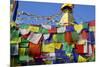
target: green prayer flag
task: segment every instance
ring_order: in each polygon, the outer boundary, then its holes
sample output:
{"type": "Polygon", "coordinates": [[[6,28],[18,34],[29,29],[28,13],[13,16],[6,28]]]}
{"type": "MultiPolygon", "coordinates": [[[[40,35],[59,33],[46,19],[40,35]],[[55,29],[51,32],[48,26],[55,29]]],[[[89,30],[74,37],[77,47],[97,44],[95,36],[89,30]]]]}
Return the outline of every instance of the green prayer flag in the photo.
{"type": "Polygon", "coordinates": [[[76,32],[72,32],[72,37],[73,41],[77,41],[79,38],[79,34],[76,32]]]}
{"type": "Polygon", "coordinates": [[[58,33],[56,34],[57,42],[65,42],[65,40],[64,33],[58,33]]]}
{"type": "Polygon", "coordinates": [[[11,33],[11,39],[15,38],[19,38],[19,34],[18,30],[12,30],[11,33]]]}
{"type": "Polygon", "coordinates": [[[30,40],[24,39],[26,38],[21,38],[21,43],[28,43],[29,41],[30,40]]]}
{"type": "Polygon", "coordinates": [[[88,23],[83,23],[83,29],[87,29],[88,27],[88,23]]]}
{"type": "Polygon", "coordinates": [[[67,52],[66,50],[67,53],[71,53],[73,48],[72,45],[68,45],[67,52]]]}
{"type": "Polygon", "coordinates": [[[66,42],[63,43],[63,48],[62,49],[67,53],[71,53],[73,48],[72,45],[68,45],[68,43],[66,42]]]}
{"type": "Polygon", "coordinates": [[[21,48],[27,48],[28,47],[28,43],[21,43],[19,44],[21,48]]]}
{"type": "Polygon", "coordinates": [[[28,29],[29,25],[27,24],[22,24],[18,26],[20,27],[18,28],[27,29],[28,29]]]}
{"type": "Polygon", "coordinates": [[[22,61],[28,61],[29,60],[29,56],[27,55],[23,55],[25,56],[19,56],[19,60],[22,61]]]}
{"type": "Polygon", "coordinates": [[[63,43],[63,48],[61,49],[66,50],[67,50],[68,46],[68,43],[66,42],[63,43]]]}
{"type": "Polygon", "coordinates": [[[39,33],[48,33],[48,29],[42,28],[40,28],[39,31],[39,33]]]}
{"type": "Polygon", "coordinates": [[[12,30],[11,31],[11,38],[10,36],[11,40],[10,42],[12,43],[16,43],[20,42],[19,31],[14,29],[12,30]]]}

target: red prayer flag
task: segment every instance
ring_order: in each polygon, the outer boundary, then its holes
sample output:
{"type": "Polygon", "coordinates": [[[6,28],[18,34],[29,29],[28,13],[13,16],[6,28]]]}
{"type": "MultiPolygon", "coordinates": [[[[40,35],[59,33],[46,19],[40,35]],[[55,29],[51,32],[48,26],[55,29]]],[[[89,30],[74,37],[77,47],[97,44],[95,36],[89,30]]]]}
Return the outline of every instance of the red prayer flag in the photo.
{"type": "Polygon", "coordinates": [[[94,20],[90,22],[89,21],[89,26],[95,26],[95,20],[94,20]]]}
{"type": "Polygon", "coordinates": [[[50,33],[57,33],[57,28],[52,28],[47,31],[50,33]]]}
{"type": "Polygon", "coordinates": [[[29,43],[29,54],[33,56],[34,57],[40,57],[41,53],[41,45],[39,44],[34,44],[30,42],[29,43]]]}
{"type": "Polygon", "coordinates": [[[65,41],[69,44],[73,43],[72,42],[72,33],[70,32],[66,32],[65,35],[65,41]]]}
{"type": "Polygon", "coordinates": [[[82,45],[76,45],[75,48],[76,48],[76,52],[79,54],[83,54],[84,52],[84,46],[82,45]]]}

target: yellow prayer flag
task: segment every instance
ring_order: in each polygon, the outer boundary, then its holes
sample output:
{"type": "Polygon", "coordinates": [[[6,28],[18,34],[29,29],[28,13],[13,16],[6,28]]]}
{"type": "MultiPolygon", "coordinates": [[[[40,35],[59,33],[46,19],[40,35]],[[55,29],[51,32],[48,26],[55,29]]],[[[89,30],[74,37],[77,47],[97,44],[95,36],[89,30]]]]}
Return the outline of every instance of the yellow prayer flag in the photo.
{"type": "Polygon", "coordinates": [[[87,60],[83,57],[79,55],[78,58],[78,62],[86,62],[87,60]]]}
{"type": "Polygon", "coordinates": [[[62,43],[54,43],[56,49],[60,49],[62,45],[62,43]]]}
{"type": "Polygon", "coordinates": [[[34,32],[39,32],[39,27],[37,26],[29,26],[28,30],[34,32]]]}
{"type": "Polygon", "coordinates": [[[76,24],[75,23],[74,28],[78,33],[83,29],[83,25],[81,24],[76,24]]]}
{"type": "Polygon", "coordinates": [[[11,44],[18,43],[22,42],[21,41],[21,37],[17,38],[15,38],[15,39],[10,41],[11,44]]]}
{"type": "Polygon", "coordinates": [[[55,47],[54,43],[49,43],[51,44],[43,44],[42,47],[42,51],[45,52],[55,52],[55,47]]]}
{"type": "Polygon", "coordinates": [[[71,57],[71,53],[67,53],[65,54],[69,57],[71,57]]]}
{"type": "Polygon", "coordinates": [[[16,23],[14,22],[12,22],[10,23],[11,27],[16,26],[16,23]]]}
{"type": "Polygon", "coordinates": [[[56,42],[57,41],[57,37],[55,33],[53,36],[53,41],[56,42]]]}
{"type": "Polygon", "coordinates": [[[25,55],[25,52],[26,48],[19,48],[19,54],[21,55],[25,55]]]}

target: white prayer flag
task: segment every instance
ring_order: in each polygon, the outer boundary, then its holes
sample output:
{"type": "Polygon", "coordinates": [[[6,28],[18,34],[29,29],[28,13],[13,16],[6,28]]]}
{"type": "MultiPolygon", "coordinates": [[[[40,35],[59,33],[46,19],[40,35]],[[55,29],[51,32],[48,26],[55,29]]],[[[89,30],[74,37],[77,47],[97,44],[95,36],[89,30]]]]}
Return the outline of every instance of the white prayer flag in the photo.
{"type": "Polygon", "coordinates": [[[51,29],[51,25],[42,25],[43,28],[47,29],[51,29]]]}
{"type": "Polygon", "coordinates": [[[48,39],[50,36],[50,34],[43,34],[44,40],[48,39]]]}
{"type": "Polygon", "coordinates": [[[66,31],[66,27],[64,26],[65,27],[61,27],[57,28],[57,33],[64,33],[66,31]]]}
{"type": "Polygon", "coordinates": [[[23,35],[30,33],[29,32],[29,30],[25,29],[21,29],[20,27],[19,32],[23,35]]]}
{"type": "Polygon", "coordinates": [[[42,36],[42,34],[40,33],[33,33],[33,32],[29,35],[28,39],[29,41],[35,44],[38,44],[39,41],[42,36]]]}

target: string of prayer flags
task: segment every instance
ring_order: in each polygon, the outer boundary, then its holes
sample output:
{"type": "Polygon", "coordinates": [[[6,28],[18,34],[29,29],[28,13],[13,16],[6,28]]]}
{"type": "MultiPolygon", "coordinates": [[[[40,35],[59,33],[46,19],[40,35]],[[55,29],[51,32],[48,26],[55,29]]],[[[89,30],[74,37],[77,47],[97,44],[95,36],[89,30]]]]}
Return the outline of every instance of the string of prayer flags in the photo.
{"type": "Polygon", "coordinates": [[[95,46],[94,45],[95,43],[94,30],[91,28],[96,26],[92,26],[88,28],[87,27],[83,27],[83,29],[77,29],[81,31],[79,32],[77,32],[74,27],[74,25],[72,26],[73,25],[67,26],[62,26],[56,27],[50,26],[46,27],[46,25],[45,25],[41,27],[42,26],[31,25],[23,27],[22,28],[19,24],[18,27],[14,27],[16,28],[15,30],[13,26],[11,29],[13,30],[10,32],[13,32],[11,38],[11,45],[12,43],[11,52],[12,54],[10,55],[14,56],[14,57],[19,55],[19,57],[18,57],[20,62],[22,63],[20,64],[26,63],[30,63],[30,59],[32,62],[31,64],[40,64],[44,63],[49,64],[56,63],[54,64],[59,63],[64,63],[68,62],[66,63],[75,62],[82,62],[91,61],[89,60],[94,61],[95,46]],[[90,57],[92,58],[89,58],[90,57]]]}
{"type": "MultiPolygon", "coordinates": [[[[87,62],[91,61],[89,62],[95,61],[95,22],[94,18],[93,21],[89,21],[89,16],[88,19],[84,19],[87,18],[84,16],[85,18],[80,18],[80,16],[76,17],[78,15],[73,16],[74,14],[76,11],[74,6],[77,6],[74,4],[63,4],[60,9],[61,11],[56,14],[47,16],[48,15],[42,15],[44,16],[36,15],[31,13],[27,13],[32,9],[27,8],[30,10],[27,12],[25,12],[23,7],[21,7],[19,6],[27,5],[25,6],[31,5],[37,6],[41,5],[41,3],[33,3],[27,2],[23,3],[22,1],[16,1],[14,0],[14,2],[13,6],[15,6],[14,9],[14,10],[10,25],[10,34],[11,34],[10,38],[10,42],[11,52],[10,50],[11,58],[11,65],[12,67],[21,66],[36,65],[51,64],[70,63],[87,62]],[[79,21],[83,21],[81,22],[77,22],[77,20],[79,21]],[[85,22],[88,21],[90,22],[85,22]],[[73,11],[75,10],[75,12],[73,11]],[[39,5],[36,5],[37,4],[39,5]],[[18,8],[19,7],[19,10],[18,8]],[[18,10],[20,11],[17,11],[18,10]],[[80,19],[82,20],[79,20],[80,19]]],[[[50,11],[46,13],[46,14],[52,12],[50,11]]],[[[50,8],[49,9],[51,8],[50,4],[49,3],[50,8]]],[[[47,7],[48,7],[47,3],[46,6],[47,7]]],[[[58,4],[56,5],[60,5],[62,4],[58,4]]],[[[51,5],[54,6],[55,4],[51,5]]],[[[40,9],[39,9],[39,10],[43,11],[40,9]]],[[[37,11],[37,10],[35,11],[36,13],[37,11]]],[[[44,2],[43,4],[44,6],[44,2]]],[[[82,4],[81,6],[83,6],[82,4]]],[[[94,7],[93,5],[92,7],[94,7]]],[[[46,7],[42,7],[44,8],[46,7]]],[[[34,11],[32,12],[34,13],[34,11]]],[[[88,10],[87,12],[89,12],[88,10]]],[[[91,10],[90,12],[92,12],[91,10]]],[[[41,13],[43,13],[42,11],[41,13]]],[[[56,13],[55,11],[54,13],[56,13]]],[[[12,4],[12,1],[11,2],[12,4]]]]}

